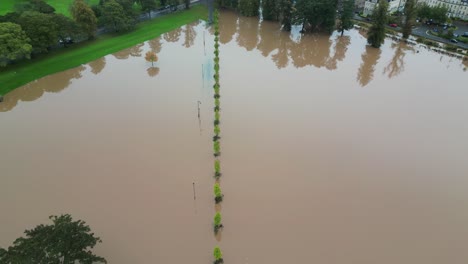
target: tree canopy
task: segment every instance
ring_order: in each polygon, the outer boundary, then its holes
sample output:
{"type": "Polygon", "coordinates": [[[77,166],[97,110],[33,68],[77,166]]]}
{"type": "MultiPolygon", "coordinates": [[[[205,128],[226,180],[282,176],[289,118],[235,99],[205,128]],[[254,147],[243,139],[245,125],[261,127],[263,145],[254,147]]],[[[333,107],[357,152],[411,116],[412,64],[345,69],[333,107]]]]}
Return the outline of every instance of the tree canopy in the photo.
{"type": "Polygon", "coordinates": [[[30,44],[30,40],[22,29],[20,25],[9,22],[4,23],[0,23],[0,66],[6,66],[9,62],[24,58],[29,58],[32,51],[32,47],[30,44]]]}
{"type": "Polygon", "coordinates": [[[339,15],[339,23],[337,27],[338,31],[342,33],[340,34],[343,35],[344,31],[347,30],[351,29],[353,26],[352,17],[353,19],[353,11],[355,3],[355,1],[353,0],[343,0],[341,8],[340,6],[339,15]]]}
{"type": "Polygon", "coordinates": [[[38,225],[33,229],[24,231],[26,237],[21,237],[15,240],[12,246],[6,250],[0,248],[0,263],[52,263],[70,264],[81,263],[85,264],[94,263],[107,263],[105,258],[97,256],[90,251],[98,243],[102,242],[100,238],[95,236],[91,231],[90,227],[82,220],[73,221],[71,215],[65,215],[48,217],[53,221],[53,225],[38,225]]]}
{"type": "Polygon", "coordinates": [[[384,41],[385,37],[385,27],[387,23],[388,17],[387,19],[388,2],[385,0],[380,0],[377,6],[374,11],[372,18],[373,18],[373,23],[368,33],[368,42],[372,47],[379,48],[384,41]]]}
{"type": "Polygon", "coordinates": [[[97,27],[97,19],[92,9],[82,0],[74,0],[70,9],[73,18],[82,29],[86,33],[88,38],[94,38],[96,33],[97,27]]]}
{"type": "Polygon", "coordinates": [[[336,14],[337,6],[337,0],[316,0],[312,1],[308,0],[297,0],[295,7],[295,11],[293,19],[294,24],[302,25],[302,31],[311,31],[322,30],[330,32],[334,29],[335,23],[336,14]]]}
{"type": "Polygon", "coordinates": [[[40,53],[48,52],[48,49],[52,46],[56,45],[58,40],[57,26],[52,20],[51,15],[37,12],[38,11],[27,11],[22,13],[18,20],[18,23],[25,32],[30,39],[33,48],[33,52],[40,53]]]}
{"type": "Polygon", "coordinates": [[[100,19],[103,25],[107,28],[113,31],[118,32],[127,31],[134,27],[131,18],[129,18],[121,5],[114,0],[108,0],[103,6],[102,15],[100,19]]]}

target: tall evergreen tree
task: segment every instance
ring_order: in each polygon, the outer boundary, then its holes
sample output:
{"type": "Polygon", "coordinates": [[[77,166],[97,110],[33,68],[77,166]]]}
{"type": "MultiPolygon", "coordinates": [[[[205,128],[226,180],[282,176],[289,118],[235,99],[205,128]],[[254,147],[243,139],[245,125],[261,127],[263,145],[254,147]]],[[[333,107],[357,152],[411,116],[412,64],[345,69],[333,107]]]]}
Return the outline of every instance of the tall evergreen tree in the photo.
{"type": "Polygon", "coordinates": [[[405,19],[402,32],[403,34],[403,38],[408,38],[412,31],[412,26],[413,26],[417,11],[416,6],[416,0],[407,0],[404,7],[405,19]]]}
{"type": "Polygon", "coordinates": [[[387,0],[380,0],[377,6],[374,11],[373,16],[373,23],[368,33],[368,37],[367,41],[372,47],[379,48],[384,41],[385,37],[385,26],[387,23],[388,18],[387,16],[388,4],[387,0]]]}
{"type": "Polygon", "coordinates": [[[340,34],[343,35],[344,31],[347,30],[351,29],[353,26],[352,17],[353,19],[353,11],[355,3],[355,1],[353,0],[344,0],[341,4],[341,9],[339,13],[339,18],[338,31],[342,33],[340,34]]]}

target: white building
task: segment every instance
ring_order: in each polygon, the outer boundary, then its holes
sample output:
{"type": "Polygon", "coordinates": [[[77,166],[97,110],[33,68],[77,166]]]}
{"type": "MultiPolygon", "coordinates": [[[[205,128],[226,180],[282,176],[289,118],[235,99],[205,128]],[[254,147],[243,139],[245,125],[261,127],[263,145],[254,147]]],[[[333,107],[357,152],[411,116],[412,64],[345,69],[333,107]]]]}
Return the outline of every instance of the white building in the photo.
{"type": "MultiPolygon", "coordinates": [[[[403,10],[405,4],[405,0],[388,0],[389,6],[388,11],[389,13],[393,13],[399,10],[403,10]]],[[[372,15],[373,12],[378,2],[378,0],[365,0],[364,5],[363,13],[365,16],[372,15]]]]}
{"type": "Polygon", "coordinates": [[[450,17],[454,17],[461,18],[467,20],[468,20],[468,0],[419,0],[418,3],[425,3],[432,7],[435,6],[440,6],[445,5],[448,9],[448,14],[446,14],[450,17]]]}

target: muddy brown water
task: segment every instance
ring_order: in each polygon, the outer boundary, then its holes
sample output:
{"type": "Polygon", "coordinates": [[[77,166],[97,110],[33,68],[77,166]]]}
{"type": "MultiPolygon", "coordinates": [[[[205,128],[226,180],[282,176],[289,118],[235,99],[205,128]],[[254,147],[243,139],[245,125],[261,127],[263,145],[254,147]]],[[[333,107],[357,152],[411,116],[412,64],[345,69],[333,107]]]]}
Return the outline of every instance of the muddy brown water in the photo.
{"type": "Polygon", "coordinates": [[[238,18],[234,13],[223,13],[220,20],[221,64],[221,149],[223,204],[215,208],[212,198],[213,172],[212,141],[212,34],[201,22],[74,69],[40,79],[11,92],[0,105],[1,147],[3,154],[1,160],[0,208],[1,212],[0,247],[6,247],[26,229],[47,221],[47,215],[66,213],[85,220],[104,241],[95,251],[113,263],[210,263],[212,246],[221,245],[226,263],[308,263],[415,264],[466,263],[468,256],[468,98],[466,62],[416,46],[408,46],[387,39],[381,50],[366,47],[363,32],[352,30],[343,36],[301,35],[296,30],[290,34],[279,31],[277,25],[252,18],[238,18]],[[221,211],[225,228],[217,238],[213,236],[211,222],[216,209],[221,211]],[[153,68],[143,58],[149,49],[157,52],[159,59],[153,68]],[[197,117],[197,100],[201,103],[201,121],[197,117]],[[193,199],[192,182],[196,184],[196,200],[193,199]]]}

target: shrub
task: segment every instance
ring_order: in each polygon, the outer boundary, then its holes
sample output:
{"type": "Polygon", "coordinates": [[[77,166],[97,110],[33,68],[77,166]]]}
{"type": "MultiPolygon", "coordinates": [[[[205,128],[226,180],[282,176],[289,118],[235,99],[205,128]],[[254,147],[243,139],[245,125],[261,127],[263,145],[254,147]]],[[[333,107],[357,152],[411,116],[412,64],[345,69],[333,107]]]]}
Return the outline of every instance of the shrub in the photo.
{"type": "Polygon", "coordinates": [[[216,157],[220,155],[220,145],[219,141],[215,141],[213,145],[214,155],[216,157]]]}
{"type": "Polygon", "coordinates": [[[215,183],[214,188],[215,201],[216,203],[220,203],[223,199],[223,195],[222,194],[221,189],[218,183],[215,183]]]}
{"type": "Polygon", "coordinates": [[[224,226],[221,223],[221,214],[218,212],[217,212],[214,217],[214,232],[216,233],[224,226]]]}
{"type": "Polygon", "coordinates": [[[215,247],[213,252],[214,260],[215,258],[214,264],[220,264],[224,263],[222,256],[222,253],[219,247],[215,247]]]}

